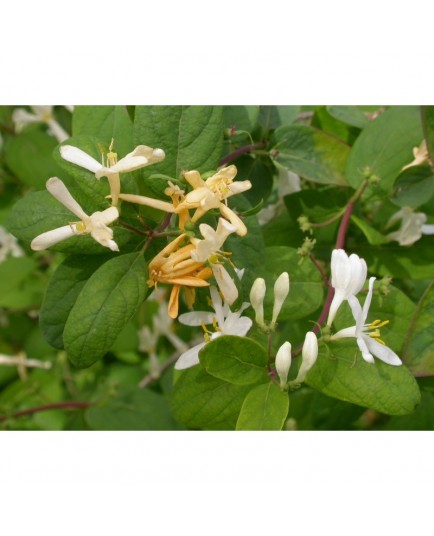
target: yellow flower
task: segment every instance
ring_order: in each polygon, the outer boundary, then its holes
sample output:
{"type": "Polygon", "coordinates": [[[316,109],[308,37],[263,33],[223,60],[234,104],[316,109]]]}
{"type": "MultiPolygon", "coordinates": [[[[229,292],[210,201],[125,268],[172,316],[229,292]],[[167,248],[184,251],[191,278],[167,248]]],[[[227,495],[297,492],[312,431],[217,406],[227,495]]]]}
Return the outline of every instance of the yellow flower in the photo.
{"type": "Polygon", "coordinates": [[[182,234],[169,243],[163,250],[156,255],[149,265],[149,277],[148,286],[155,286],[159,283],[169,284],[173,285],[169,300],[168,309],[168,313],[171,318],[178,317],[179,297],[181,287],[184,287],[187,305],[191,307],[195,300],[195,288],[209,286],[209,284],[206,280],[212,277],[212,270],[201,262],[197,262],[191,258],[191,253],[196,247],[192,244],[182,245],[187,236],[186,234],[182,234]]]}
{"type": "Polygon", "coordinates": [[[233,195],[244,192],[251,188],[251,183],[249,180],[233,182],[237,172],[236,166],[232,165],[221,169],[215,174],[204,181],[199,172],[195,170],[183,173],[185,178],[194,189],[186,195],[184,200],[175,209],[176,214],[186,210],[196,209],[192,219],[193,223],[197,221],[209,210],[214,208],[218,208],[222,216],[228,220],[236,227],[236,231],[238,235],[243,236],[247,233],[247,229],[242,221],[227,205],[227,198],[233,195]]]}

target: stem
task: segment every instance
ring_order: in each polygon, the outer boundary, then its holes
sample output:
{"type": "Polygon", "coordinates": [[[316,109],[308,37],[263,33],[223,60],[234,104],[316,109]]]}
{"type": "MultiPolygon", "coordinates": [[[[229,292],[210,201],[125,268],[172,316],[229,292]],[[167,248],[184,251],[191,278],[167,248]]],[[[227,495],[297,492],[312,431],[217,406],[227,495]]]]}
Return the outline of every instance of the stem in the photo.
{"type": "Polygon", "coordinates": [[[32,414],[44,411],[56,409],[84,409],[90,406],[91,402],[69,401],[67,402],[61,402],[43,405],[18,411],[10,415],[6,415],[0,416],[0,422],[5,421],[11,418],[17,418],[23,416],[32,415],[32,414]]]}
{"type": "Polygon", "coordinates": [[[240,156],[251,152],[256,149],[266,148],[266,142],[259,142],[259,143],[243,146],[232,152],[227,155],[220,160],[219,165],[221,166],[230,162],[234,160],[240,156]]]}
{"type": "Polygon", "coordinates": [[[310,223],[310,226],[314,228],[321,228],[326,226],[334,222],[340,218],[344,212],[344,209],[340,211],[328,220],[325,221],[320,223],[310,223]]]}
{"type": "Polygon", "coordinates": [[[120,221],[118,221],[118,223],[119,225],[140,235],[148,237],[149,236],[149,232],[144,232],[130,225],[120,221]]]}
{"type": "Polygon", "coordinates": [[[312,262],[317,269],[321,276],[323,280],[323,281],[327,287],[330,287],[330,284],[327,276],[323,268],[322,267],[313,255],[314,254],[310,254],[309,257],[312,262]]]}

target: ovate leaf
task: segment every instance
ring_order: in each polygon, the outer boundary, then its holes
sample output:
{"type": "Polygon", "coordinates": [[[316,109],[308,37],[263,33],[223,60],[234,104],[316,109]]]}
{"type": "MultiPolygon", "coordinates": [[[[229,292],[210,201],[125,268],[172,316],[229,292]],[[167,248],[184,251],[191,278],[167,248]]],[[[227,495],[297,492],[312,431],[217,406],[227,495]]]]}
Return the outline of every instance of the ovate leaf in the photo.
{"type": "Polygon", "coordinates": [[[270,430],[281,430],[285,422],[289,408],[289,398],[287,393],[280,390],[278,386],[273,383],[269,383],[258,386],[250,391],[243,403],[236,427],[237,430],[253,430],[257,431],[270,430]]]}
{"type": "Polygon", "coordinates": [[[222,336],[209,343],[200,351],[199,356],[201,363],[209,374],[223,380],[236,385],[246,385],[268,380],[266,368],[268,360],[267,354],[264,348],[254,341],[248,338],[233,336],[222,336]]]}
{"type": "Polygon", "coordinates": [[[147,294],[147,268],[146,263],[141,253],[131,253],[113,258],[101,266],[85,284],[72,309],[65,326],[63,337],[63,341],[70,359],[74,365],[80,368],[88,367],[103,356],[111,347],[126,324],[137,311],[147,294]]]}

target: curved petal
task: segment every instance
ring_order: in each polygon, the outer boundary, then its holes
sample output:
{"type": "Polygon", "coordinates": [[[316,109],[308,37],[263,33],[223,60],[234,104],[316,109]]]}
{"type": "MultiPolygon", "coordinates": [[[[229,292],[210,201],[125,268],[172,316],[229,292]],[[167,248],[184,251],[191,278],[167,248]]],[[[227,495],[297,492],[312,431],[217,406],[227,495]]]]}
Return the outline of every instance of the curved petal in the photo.
{"type": "Polygon", "coordinates": [[[237,228],[225,219],[220,217],[218,223],[215,233],[215,237],[217,248],[215,249],[221,249],[224,243],[230,234],[236,232],[237,228]]]}
{"type": "Polygon", "coordinates": [[[41,122],[41,119],[37,116],[29,112],[22,108],[18,108],[14,110],[12,116],[12,120],[15,126],[15,131],[18,133],[22,131],[24,127],[29,124],[37,122],[41,122]]]}
{"type": "Polygon", "coordinates": [[[70,162],[86,169],[94,173],[101,170],[103,168],[102,164],[95,159],[91,156],[82,150],[76,147],[69,145],[64,145],[60,147],[60,153],[62,158],[70,162]]]}
{"type": "Polygon", "coordinates": [[[365,337],[361,336],[357,338],[357,343],[360,350],[362,354],[363,359],[367,362],[371,364],[374,364],[375,362],[373,357],[369,350],[368,346],[367,345],[368,339],[373,340],[368,337],[365,337]]]}
{"type": "Polygon", "coordinates": [[[216,315],[217,323],[221,329],[225,319],[225,312],[221,297],[216,287],[211,285],[210,290],[210,294],[213,307],[216,315]]]}
{"type": "Polygon", "coordinates": [[[331,326],[338,310],[345,298],[344,290],[338,287],[339,288],[335,288],[335,293],[332,300],[329,311],[327,323],[328,326],[331,326]]]}
{"type": "Polygon", "coordinates": [[[247,233],[247,229],[245,225],[239,217],[227,206],[223,203],[220,203],[219,206],[220,212],[222,216],[229,220],[232,225],[236,227],[236,233],[240,236],[245,236],[247,233]]]}
{"type": "Polygon", "coordinates": [[[205,182],[201,177],[200,173],[196,170],[194,170],[190,171],[184,172],[184,177],[191,186],[195,189],[197,189],[205,186],[205,182]]]}
{"type": "Polygon", "coordinates": [[[333,340],[337,340],[343,338],[354,337],[355,339],[356,335],[356,326],[350,326],[352,327],[345,328],[339,331],[330,337],[332,341],[333,340]]]}
{"type": "Polygon", "coordinates": [[[191,311],[193,312],[184,313],[179,316],[178,319],[179,322],[185,325],[196,327],[200,326],[203,324],[207,325],[212,324],[215,314],[211,312],[197,311],[191,311]]]}
{"type": "Polygon", "coordinates": [[[369,288],[368,293],[363,306],[363,310],[362,315],[361,317],[357,323],[357,330],[361,330],[366,321],[371,303],[372,300],[373,290],[374,283],[376,278],[372,276],[369,280],[369,288]]]}
{"type": "Polygon", "coordinates": [[[52,119],[48,120],[49,132],[61,143],[63,142],[70,137],[69,135],[61,126],[56,120],[52,119]]]}
{"type": "Polygon", "coordinates": [[[401,359],[388,347],[365,335],[363,338],[365,342],[371,353],[379,359],[386,363],[390,365],[397,366],[402,365],[401,359]]]}
{"type": "Polygon", "coordinates": [[[222,330],[222,334],[227,335],[245,336],[252,326],[253,322],[250,318],[246,317],[240,317],[235,313],[230,313],[226,319],[223,325],[222,330]]]}
{"type": "Polygon", "coordinates": [[[97,213],[98,215],[98,220],[102,223],[106,225],[108,225],[114,222],[119,216],[119,212],[117,208],[115,207],[111,207],[101,212],[97,212],[91,215],[90,218],[93,219],[93,218],[97,213]]]}
{"type": "Polygon", "coordinates": [[[242,181],[236,181],[228,186],[228,192],[226,196],[225,197],[227,198],[237,194],[242,193],[252,188],[252,184],[249,180],[246,180],[242,181]]]}
{"type": "Polygon", "coordinates": [[[54,245],[75,235],[75,225],[67,225],[49,231],[41,234],[34,238],[31,243],[31,250],[38,251],[46,249],[54,245]]]}
{"type": "Polygon", "coordinates": [[[432,224],[424,224],[426,225],[422,225],[421,230],[423,235],[430,235],[434,234],[434,225],[432,224]]]}
{"type": "Polygon", "coordinates": [[[212,264],[211,267],[219,288],[224,298],[225,302],[231,305],[237,299],[238,295],[238,290],[233,280],[230,276],[225,267],[221,264],[212,264]]]}
{"type": "Polygon", "coordinates": [[[83,210],[76,200],[72,196],[65,185],[60,179],[56,177],[52,177],[47,181],[46,186],[47,189],[50,193],[54,197],[67,208],[75,215],[82,220],[88,218],[87,214],[83,210]]]}
{"type": "Polygon", "coordinates": [[[174,206],[170,203],[156,199],[134,194],[119,194],[119,199],[129,202],[147,206],[161,210],[171,213],[175,212],[174,206]]]}
{"type": "Polygon", "coordinates": [[[353,295],[358,293],[362,288],[365,283],[367,275],[367,266],[365,260],[357,256],[356,254],[352,254],[349,258],[349,262],[350,270],[351,275],[350,280],[346,288],[347,292],[347,295],[353,295]]]}
{"type": "Polygon", "coordinates": [[[191,348],[182,354],[177,361],[174,368],[177,370],[183,370],[199,364],[199,352],[207,343],[203,342],[191,348]]]}
{"type": "Polygon", "coordinates": [[[351,273],[350,268],[350,264],[349,259],[346,253],[343,249],[336,249],[332,251],[331,264],[331,280],[332,286],[336,289],[346,289],[350,281],[351,273]]]}

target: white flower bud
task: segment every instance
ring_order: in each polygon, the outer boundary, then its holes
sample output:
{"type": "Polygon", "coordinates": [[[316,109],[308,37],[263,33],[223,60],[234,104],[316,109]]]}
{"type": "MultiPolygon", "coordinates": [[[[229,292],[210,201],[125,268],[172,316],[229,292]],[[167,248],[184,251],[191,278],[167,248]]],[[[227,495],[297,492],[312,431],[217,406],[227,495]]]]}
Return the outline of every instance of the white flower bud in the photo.
{"type": "Polygon", "coordinates": [[[275,367],[280,379],[280,387],[285,388],[287,384],[287,379],[291,364],[291,344],[287,341],[280,347],[277,353],[275,361],[275,367]]]}
{"type": "Polygon", "coordinates": [[[255,319],[257,324],[264,327],[264,312],[263,305],[266,289],[265,280],[262,278],[257,278],[254,282],[251,288],[250,295],[250,302],[255,312],[255,319]]]}
{"type": "Polygon", "coordinates": [[[318,355],[318,343],[317,338],[314,332],[310,331],[306,333],[305,339],[302,350],[302,363],[298,372],[297,378],[294,381],[295,384],[299,384],[304,381],[308,372],[316,362],[318,355]]]}
{"type": "Polygon", "coordinates": [[[289,292],[289,276],[287,272],[283,272],[277,279],[274,286],[274,302],[272,320],[272,324],[275,324],[284,302],[289,292]]]}

